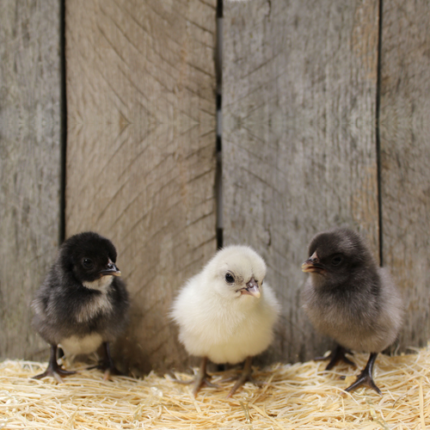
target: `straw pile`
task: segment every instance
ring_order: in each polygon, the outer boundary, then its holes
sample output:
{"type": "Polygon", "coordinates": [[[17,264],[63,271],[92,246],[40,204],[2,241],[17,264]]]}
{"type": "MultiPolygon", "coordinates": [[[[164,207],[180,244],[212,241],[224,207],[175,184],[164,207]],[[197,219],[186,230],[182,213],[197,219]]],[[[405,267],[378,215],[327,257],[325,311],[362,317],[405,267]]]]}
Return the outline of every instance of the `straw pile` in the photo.
{"type": "MultiPolygon", "coordinates": [[[[262,389],[248,383],[230,399],[225,398],[233,382],[221,384],[221,389],[203,388],[196,399],[192,398],[189,387],[172,382],[168,376],[162,377],[151,374],[142,381],[126,377],[114,377],[112,381],[103,381],[101,372],[82,370],[79,374],[66,378],[64,384],[57,384],[50,378],[40,381],[29,379],[33,375],[44,370],[46,364],[20,361],[6,361],[0,364],[0,429],[214,429],[406,429],[425,429],[427,425],[430,429],[430,351],[428,347],[413,354],[391,357],[379,356],[376,363],[375,381],[383,393],[382,397],[368,389],[362,388],[351,394],[341,391],[353,381],[357,370],[341,364],[334,372],[324,373],[325,363],[310,362],[292,365],[277,364],[268,369],[254,372],[255,379],[267,381],[262,389]]],[[[365,364],[367,355],[356,355],[354,359],[361,369],[365,364]]],[[[212,381],[223,378],[222,374],[216,374],[212,381]]],[[[176,375],[186,380],[189,375],[176,375]]]]}

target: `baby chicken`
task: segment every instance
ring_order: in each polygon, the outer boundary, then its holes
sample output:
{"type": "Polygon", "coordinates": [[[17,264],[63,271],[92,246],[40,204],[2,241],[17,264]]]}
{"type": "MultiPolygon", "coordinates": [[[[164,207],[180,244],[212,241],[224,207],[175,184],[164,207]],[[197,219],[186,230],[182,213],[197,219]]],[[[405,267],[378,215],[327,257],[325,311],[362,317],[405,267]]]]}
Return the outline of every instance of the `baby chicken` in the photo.
{"type": "Polygon", "coordinates": [[[348,392],[362,385],[366,385],[381,394],[372,377],[374,364],[378,353],[388,347],[396,338],[402,323],[402,302],[398,291],[384,269],[378,267],[368,248],[358,234],[348,228],[337,228],[316,235],[311,241],[308,252],[309,258],[302,264],[302,271],[310,273],[302,295],[305,310],[315,328],[320,332],[335,339],[339,346],[329,355],[330,361],[326,369],[331,369],[340,359],[353,363],[344,356],[349,349],[364,352],[369,352],[370,356],[367,364],[354,383],[345,390],[348,392]]]}
{"type": "Polygon", "coordinates": [[[203,357],[201,367],[194,382],[193,392],[194,396],[203,384],[214,386],[209,382],[206,370],[207,358],[216,363],[228,363],[235,364],[247,359],[241,376],[229,393],[228,398],[244,383],[251,378],[251,363],[252,357],[264,351],[273,339],[273,327],[279,312],[279,305],[271,288],[263,282],[266,272],[266,263],[252,248],[245,246],[228,246],[217,253],[207,264],[199,274],[189,279],[180,292],[173,305],[172,316],[180,328],[179,339],[191,355],[203,357]]]}
{"type": "Polygon", "coordinates": [[[85,232],[71,237],[62,244],[57,260],[50,270],[45,280],[37,292],[32,305],[34,312],[33,326],[51,346],[51,352],[48,368],[44,373],[34,376],[35,380],[52,375],[58,382],[62,382],[61,376],[75,373],[61,368],[57,362],[57,347],[60,343],[66,355],[73,357],[80,354],[89,354],[95,351],[103,344],[106,357],[100,368],[104,369],[106,379],[116,370],[110,354],[109,343],[115,340],[125,329],[128,317],[129,302],[126,287],[119,277],[121,273],[115,264],[117,255],[116,250],[111,241],[93,232],[85,232]]]}

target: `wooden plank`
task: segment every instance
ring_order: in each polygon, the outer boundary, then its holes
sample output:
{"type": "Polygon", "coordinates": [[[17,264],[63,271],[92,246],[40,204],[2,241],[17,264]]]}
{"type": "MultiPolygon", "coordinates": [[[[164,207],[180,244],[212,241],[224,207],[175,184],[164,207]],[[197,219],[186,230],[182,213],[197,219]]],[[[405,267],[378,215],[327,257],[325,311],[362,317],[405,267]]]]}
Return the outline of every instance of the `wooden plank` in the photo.
{"type": "Polygon", "coordinates": [[[283,310],[273,347],[261,359],[265,362],[280,360],[295,361],[309,359],[329,348],[329,341],[315,334],[300,305],[300,289],[306,279],[299,267],[307,256],[307,247],[312,236],[320,230],[344,223],[359,229],[367,238],[376,256],[379,250],[376,147],[374,126],[377,74],[378,23],[378,0],[333,1],[254,1],[228,1],[224,3],[223,58],[223,203],[224,243],[245,243],[253,246],[268,262],[268,282],[275,288],[283,310]]]}
{"type": "Polygon", "coordinates": [[[174,366],[183,368],[189,358],[177,340],[177,331],[168,316],[172,300],[179,288],[188,277],[198,272],[216,250],[215,209],[215,75],[214,59],[216,12],[214,0],[162,2],[155,0],[139,1],[115,0],[67,0],[66,7],[68,129],[66,236],[88,229],[95,230],[113,240],[119,252],[118,263],[127,281],[132,300],[132,319],[129,330],[116,349],[116,355],[123,367],[138,375],[151,369],[164,370],[174,366]]]}
{"type": "Polygon", "coordinates": [[[390,267],[394,278],[401,286],[406,304],[406,313],[404,327],[400,337],[401,347],[426,345],[430,337],[430,296],[429,292],[430,270],[429,236],[430,226],[430,179],[429,175],[430,157],[430,34],[428,28],[430,17],[430,7],[428,1],[422,0],[413,3],[394,0],[383,4],[381,67],[381,104],[380,117],[382,224],[383,236],[383,253],[384,265],[390,267]]]}
{"type": "Polygon", "coordinates": [[[61,77],[60,68],[60,2],[56,0],[45,0],[23,1],[5,0],[0,2],[0,214],[0,318],[1,322],[0,339],[0,358],[19,358],[42,359],[47,357],[45,344],[30,326],[31,316],[30,305],[35,289],[39,286],[55,256],[60,234],[60,161],[61,157],[60,112],[61,77]]]}

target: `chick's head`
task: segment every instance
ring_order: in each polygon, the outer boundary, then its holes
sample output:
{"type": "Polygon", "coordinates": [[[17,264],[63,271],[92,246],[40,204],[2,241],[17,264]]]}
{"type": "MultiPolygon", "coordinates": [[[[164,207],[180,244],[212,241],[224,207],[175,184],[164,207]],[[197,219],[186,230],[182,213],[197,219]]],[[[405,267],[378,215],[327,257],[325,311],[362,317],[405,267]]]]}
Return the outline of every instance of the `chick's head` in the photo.
{"type": "Polygon", "coordinates": [[[252,248],[245,246],[229,246],[219,251],[206,267],[205,271],[208,281],[208,287],[213,289],[220,295],[226,298],[247,300],[251,299],[255,300],[260,298],[262,291],[262,286],[266,271],[266,265],[264,261],[252,248]]]}
{"type": "Polygon", "coordinates": [[[63,270],[67,272],[72,272],[80,282],[92,282],[106,276],[120,276],[121,273],[116,265],[117,252],[111,241],[93,232],[85,232],[73,236],[63,243],[60,252],[60,264],[63,270]]]}
{"type": "Polygon", "coordinates": [[[375,272],[376,266],[372,256],[360,236],[352,230],[345,228],[338,228],[317,234],[310,243],[308,253],[309,257],[302,265],[302,271],[310,273],[315,287],[336,288],[343,285],[348,285],[356,279],[370,270],[375,272]]]}

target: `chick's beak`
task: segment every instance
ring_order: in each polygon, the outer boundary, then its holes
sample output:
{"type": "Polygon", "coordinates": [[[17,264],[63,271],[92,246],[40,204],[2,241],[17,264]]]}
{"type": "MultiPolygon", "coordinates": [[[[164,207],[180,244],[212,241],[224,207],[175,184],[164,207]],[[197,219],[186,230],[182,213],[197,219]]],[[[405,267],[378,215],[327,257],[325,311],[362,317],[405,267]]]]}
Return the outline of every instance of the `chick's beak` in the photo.
{"type": "Polygon", "coordinates": [[[302,264],[301,268],[303,272],[318,272],[324,271],[324,267],[323,266],[320,262],[317,254],[316,251],[302,264]]]}
{"type": "Polygon", "coordinates": [[[242,295],[250,295],[256,298],[259,298],[261,294],[257,281],[256,281],[253,276],[250,281],[246,284],[246,288],[244,288],[240,290],[242,295]]]}
{"type": "Polygon", "coordinates": [[[121,276],[121,272],[120,271],[113,262],[109,259],[107,264],[105,268],[104,269],[100,271],[101,276],[121,276]]]}

